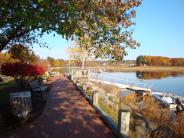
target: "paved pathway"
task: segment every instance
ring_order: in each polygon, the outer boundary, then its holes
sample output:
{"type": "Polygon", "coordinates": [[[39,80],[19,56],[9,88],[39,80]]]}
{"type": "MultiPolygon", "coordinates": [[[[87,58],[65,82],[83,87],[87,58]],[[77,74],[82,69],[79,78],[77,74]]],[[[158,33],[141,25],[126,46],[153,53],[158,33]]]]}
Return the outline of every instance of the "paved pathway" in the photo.
{"type": "Polygon", "coordinates": [[[86,100],[69,80],[63,77],[55,81],[50,92],[48,101],[44,110],[41,116],[36,120],[30,124],[12,131],[11,134],[7,134],[4,138],[109,138],[114,137],[112,133],[108,127],[101,121],[99,116],[86,100]]]}

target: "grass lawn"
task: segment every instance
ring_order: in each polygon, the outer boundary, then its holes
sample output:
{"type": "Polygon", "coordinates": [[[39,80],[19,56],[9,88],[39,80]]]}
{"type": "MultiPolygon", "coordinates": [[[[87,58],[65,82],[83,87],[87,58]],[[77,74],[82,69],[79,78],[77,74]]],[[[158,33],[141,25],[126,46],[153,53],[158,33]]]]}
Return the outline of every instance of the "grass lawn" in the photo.
{"type": "Polygon", "coordinates": [[[18,87],[14,79],[10,79],[2,82],[0,82],[0,104],[7,103],[9,100],[9,94],[10,90],[11,90],[18,87]]]}
{"type": "Polygon", "coordinates": [[[117,125],[118,121],[118,111],[110,105],[109,105],[103,101],[105,101],[105,99],[101,97],[99,97],[99,99],[98,103],[100,108],[110,116],[116,125],[117,125]]]}

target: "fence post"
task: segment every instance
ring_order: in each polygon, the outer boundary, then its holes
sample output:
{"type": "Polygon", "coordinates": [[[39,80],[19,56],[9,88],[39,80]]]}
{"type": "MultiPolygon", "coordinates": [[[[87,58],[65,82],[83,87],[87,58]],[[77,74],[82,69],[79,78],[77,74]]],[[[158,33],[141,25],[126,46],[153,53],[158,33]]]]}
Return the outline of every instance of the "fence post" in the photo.
{"type": "Polygon", "coordinates": [[[128,134],[129,136],[129,129],[130,115],[130,111],[126,110],[119,110],[118,117],[118,128],[117,126],[119,137],[128,138],[129,138],[128,134]]]}
{"type": "Polygon", "coordinates": [[[71,70],[70,73],[70,78],[73,82],[73,70],[71,70]]]}
{"type": "Polygon", "coordinates": [[[89,68],[88,70],[88,75],[87,76],[90,81],[90,74],[91,72],[89,68]]]}
{"type": "Polygon", "coordinates": [[[73,82],[73,75],[71,73],[71,79],[73,82]]]}
{"type": "Polygon", "coordinates": [[[76,84],[79,88],[80,85],[80,82],[78,81],[77,80],[76,84]]]}
{"type": "Polygon", "coordinates": [[[71,70],[71,75],[73,75],[73,70],[71,70]]]}
{"type": "Polygon", "coordinates": [[[86,92],[87,88],[87,84],[83,84],[83,91],[86,92]]]}
{"type": "Polygon", "coordinates": [[[97,91],[93,91],[92,96],[92,101],[93,107],[94,105],[98,106],[98,101],[99,95],[97,91]]]}

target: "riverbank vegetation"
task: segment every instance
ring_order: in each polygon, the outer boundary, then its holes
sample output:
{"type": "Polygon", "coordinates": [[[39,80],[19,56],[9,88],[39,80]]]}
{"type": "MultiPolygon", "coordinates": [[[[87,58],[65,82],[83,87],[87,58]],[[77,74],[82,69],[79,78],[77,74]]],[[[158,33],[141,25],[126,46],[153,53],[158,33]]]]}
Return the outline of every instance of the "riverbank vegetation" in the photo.
{"type": "Polygon", "coordinates": [[[99,82],[92,81],[93,84],[99,88],[99,92],[101,90],[106,92],[107,93],[111,93],[117,96],[121,95],[120,94],[121,89],[117,86],[110,84],[106,84],[99,82]]]}
{"type": "MultiPolygon", "coordinates": [[[[168,128],[172,131],[173,135],[177,137],[181,137],[184,136],[183,127],[184,129],[184,111],[176,113],[172,112],[171,112],[169,108],[165,106],[160,102],[155,99],[150,95],[149,94],[142,96],[144,95],[139,95],[135,93],[131,93],[131,94],[121,98],[121,105],[122,107],[127,106],[131,109],[133,113],[139,113],[143,115],[146,118],[155,122],[161,126],[162,127],[168,128]]],[[[168,129],[158,130],[161,131],[168,131],[168,129]]],[[[163,132],[161,132],[160,135],[161,136],[163,132]]]]}
{"type": "Polygon", "coordinates": [[[138,56],[136,60],[136,64],[139,66],[140,65],[157,66],[184,66],[184,58],[173,58],[158,56],[138,56]]]}

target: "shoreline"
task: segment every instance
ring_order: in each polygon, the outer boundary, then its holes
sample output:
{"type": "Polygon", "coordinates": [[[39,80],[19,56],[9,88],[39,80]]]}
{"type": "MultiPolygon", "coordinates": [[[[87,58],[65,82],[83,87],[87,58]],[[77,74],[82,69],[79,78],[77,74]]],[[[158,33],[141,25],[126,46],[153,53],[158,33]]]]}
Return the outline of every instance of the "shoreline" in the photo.
{"type": "Polygon", "coordinates": [[[184,67],[167,66],[162,67],[164,66],[131,66],[133,67],[129,66],[99,66],[97,67],[91,67],[89,68],[96,69],[103,69],[104,71],[115,72],[132,72],[141,71],[150,72],[148,71],[157,72],[163,71],[168,72],[180,72],[184,73],[184,67]]]}

